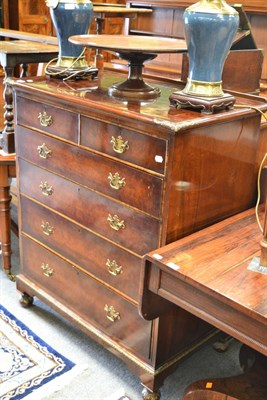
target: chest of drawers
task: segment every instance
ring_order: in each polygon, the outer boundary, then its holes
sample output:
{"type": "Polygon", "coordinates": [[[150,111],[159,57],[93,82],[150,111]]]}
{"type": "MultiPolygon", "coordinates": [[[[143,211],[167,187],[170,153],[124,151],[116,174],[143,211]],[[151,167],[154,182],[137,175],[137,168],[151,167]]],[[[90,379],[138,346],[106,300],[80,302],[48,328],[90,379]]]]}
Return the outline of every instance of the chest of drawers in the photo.
{"type": "Polygon", "coordinates": [[[148,252],[233,214],[252,206],[255,201],[257,172],[256,153],[259,136],[260,115],[248,105],[266,108],[260,101],[246,98],[238,99],[246,107],[209,116],[186,110],[169,110],[168,96],[177,88],[167,84],[161,84],[161,95],[156,101],[134,104],[109,98],[106,88],[118,77],[107,72],[104,78],[94,81],[80,81],[66,84],[57,80],[38,78],[31,82],[15,82],[17,175],[19,191],[19,216],[21,259],[21,270],[17,280],[17,289],[23,293],[22,304],[29,305],[35,295],[74,322],[88,334],[122,358],[141,378],[143,385],[155,394],[168,374],[176,364],[213,334],[211,326],[176,306],[169,308],[153,321],[147,321],[138,314],[140,269],[142,257],[148,252]]]}

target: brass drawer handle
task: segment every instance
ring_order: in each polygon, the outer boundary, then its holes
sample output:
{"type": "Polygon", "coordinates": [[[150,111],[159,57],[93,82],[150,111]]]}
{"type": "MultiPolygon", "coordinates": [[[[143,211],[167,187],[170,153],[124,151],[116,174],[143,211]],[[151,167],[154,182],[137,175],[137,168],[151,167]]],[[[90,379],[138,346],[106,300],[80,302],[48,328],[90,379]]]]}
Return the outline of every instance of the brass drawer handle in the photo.
{"type": "Polygon", "coordinates": [[[111,275],[116,276],[124,272],[122,266],[118,266],[120,265],[114,260],[107,259],[106,264],[107,268],[108,266],[108,271],[111,275]]]}
{"type": "Polygon", "coordinates": [[[107,219],[111,228],[117,231],[118,231],[125,228],[124,220],[120,220],[118,216],[117,215],[113,215],[109,214],[107,219]]]}
{"type": "Polygon", "coordinates": [[[54,230],[54,227],[52,226],[47,222],[42,221],[41,227],[44,234],[48,236],[51,236],[49,235],[53,234],[54,230]]]}
{"type": "Polygon", "coordinates": [[[43,274],[47,277],[51,277],[53,275],[54,271],[53,269],[49,267],[49,264],[42,263],[41,268],[43,270],[43,274]]]}
{"type": "Polygon", "coordinates": [[[50,157],[51,157],[52,153],[52,152],[45,144],[44,142],[43,144],[37,147],[37,150],[39,154],[40,158],[42,158],[46,159],[50,157]]]}
{"type": "Polygon", "coordinates": [[[42,192],[45,196],[49,196],[53,194],[54,190],[52,186],[49,185],[47,181],[43,182],[41,182],[41,184],[39,186],[42,192]]]}
{"type": "Polygon", "coordinates": [[[115,310],[113,306],[109,306],[106,304],[104,308],[104,309],[107,313],[107,317],[110,321],[114,322],[118,320],[120,320],[121,316],[120,318],[120,313],[116,311],[115,310]]]}
{"type": "Polygon", "coordinates": [[[129,149],[129,145],[128,141],[124,141],[121,135],[120,137],[119,135],[116,139],[113,135],[111,141],[111,142],[114,152],[121,154],[125,152],[129,149]]]}
{"type": "Polygon", "coordinates": [[[113,176],[112,173],[109,173],[108,180],[111,188],[114,189],[118,190],[125,186],[126,185],[125,178],[121,178],[118,172],[116,172],[113,176]]]}
{"type": "Polygon", "coordinates": [[[45,110],[44,112],[40,112],[38,116],[38,118],[40,121],[41,126],[46,127],[50,126],[51,124],[52,126],[53,120],[52,116],[49,116],[46,112],[45,110]]]}

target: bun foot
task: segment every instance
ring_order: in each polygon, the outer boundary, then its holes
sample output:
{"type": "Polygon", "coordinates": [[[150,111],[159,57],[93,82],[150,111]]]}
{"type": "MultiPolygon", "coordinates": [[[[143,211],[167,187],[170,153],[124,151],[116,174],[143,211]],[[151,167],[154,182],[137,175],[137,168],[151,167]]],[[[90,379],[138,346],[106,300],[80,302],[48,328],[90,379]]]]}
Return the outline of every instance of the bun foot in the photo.
{"type": "Polygon", "coordinates": [[[33,297],[26,294],[23,294],[21,297],[20,302],[21,306],[25,308],[29,308],[28,307],[32,306],[33,302],[33,297]]]}
{"type": "Polygon", "coordinates": [[[13,274],[12,273],[10,269],[6,270],[5,271],[5,272],[8,278],[13,282],[15,282],[16,278],[17,277],[13,274]]]}

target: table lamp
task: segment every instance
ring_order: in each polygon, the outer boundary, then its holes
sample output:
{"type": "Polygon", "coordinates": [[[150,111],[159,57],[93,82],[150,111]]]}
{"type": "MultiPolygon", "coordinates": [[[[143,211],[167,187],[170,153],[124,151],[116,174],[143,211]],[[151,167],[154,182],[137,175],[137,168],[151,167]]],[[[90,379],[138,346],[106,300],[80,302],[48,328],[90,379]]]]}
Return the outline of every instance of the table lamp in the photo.
{"type": "Polygon", "coordinates": [[[222,73],[224,64],[239,25],[239,15],[237,11],[231,7],[223,0],[200,0],[199,2],[187,8],[184,13],[183,18],[185,37],[187,43],[189,60],[189,72],[186,86],[182,91],[174,92],[170,97],[170,102],[172,106],[177,106],[187,108],[191,107],[199,109],[205,113],[213,113],[214,111],[232,107],[235,101],[234,96],[224,93],[222,89],[222,73]]]}
{"type": "Polygon", "coordinates": [[[46,0],[46,4],[50,9],[50,14],[56,33],[58,39],[59,55],[56,64],[52,64],[53,60],[47,65],[46,72],[49,75],[53,77],[66,78],[78,78],[90,74],[97,74],[97,69],[89,66],[84,55],[84,47],[74,45],[68,41],[68,38],[73,35],[88,34],[93,12],[93,6],[90,0],[46,0]]]}

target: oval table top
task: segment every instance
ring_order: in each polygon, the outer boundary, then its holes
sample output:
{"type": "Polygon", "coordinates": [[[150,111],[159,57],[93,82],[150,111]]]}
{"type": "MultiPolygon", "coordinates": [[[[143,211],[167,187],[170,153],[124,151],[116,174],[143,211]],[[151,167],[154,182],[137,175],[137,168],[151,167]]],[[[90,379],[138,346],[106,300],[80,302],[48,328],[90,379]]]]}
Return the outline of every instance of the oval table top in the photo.
{"type": "Polygon", "coordinates": [[[171,38],[143,36],[137,35],[109,35],[105,34],[97,35],[81,35],[71,36],[69,39],[72,43],[86,47],[108,50],[120,53],[169,53],[182,53],[187,51],[187,46],[185,40],[171,38]]]}

